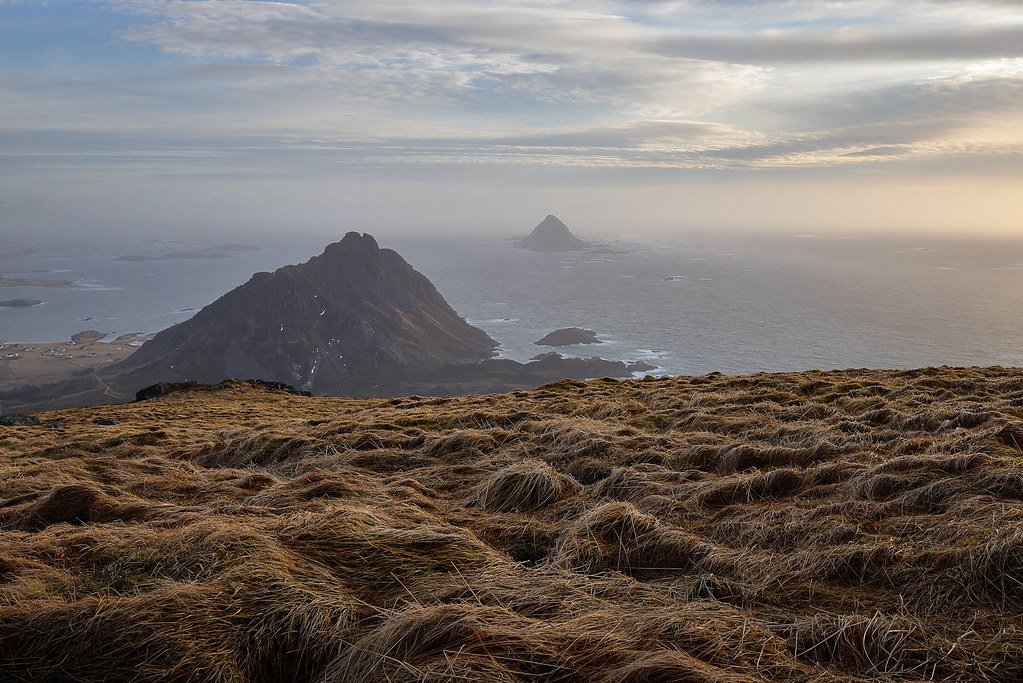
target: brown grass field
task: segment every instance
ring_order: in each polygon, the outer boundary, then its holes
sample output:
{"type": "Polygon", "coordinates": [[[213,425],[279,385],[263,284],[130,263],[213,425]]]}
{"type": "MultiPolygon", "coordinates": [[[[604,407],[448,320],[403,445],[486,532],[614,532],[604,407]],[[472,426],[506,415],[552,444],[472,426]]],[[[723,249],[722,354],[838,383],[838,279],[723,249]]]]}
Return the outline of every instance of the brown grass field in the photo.
{"type": "Polygon", "coordinates": [[[942,368],[911,371],[847,371],[560,383],[525,392],[460,398],[342,399],[301,397],[244,383],[186,390],[141,403],[45,413],[41,425],[0,428],[0,680],[383,681],[670,681],[689,683],[768,681],[1023,681],[1023,370],[942,368]]]}

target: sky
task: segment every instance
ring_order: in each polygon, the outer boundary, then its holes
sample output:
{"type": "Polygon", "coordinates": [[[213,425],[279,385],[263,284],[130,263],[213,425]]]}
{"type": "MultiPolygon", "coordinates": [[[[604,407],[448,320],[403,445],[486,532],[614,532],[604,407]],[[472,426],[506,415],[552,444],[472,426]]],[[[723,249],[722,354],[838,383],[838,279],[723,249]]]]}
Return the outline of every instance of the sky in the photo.
{"type": "MultiPolygon", "coordinates": [[[[703,0],[454,1],[372,0],[285,2],[226,0],[0,1],[0,195],[42,196],[57,206],[46,219],[64,233],[93,231],[151,233],[374,230],[522,234],[552,212],[581,234],[602,235],[751,229],[799,232],[915,232],[1023,235],[1023,0],[884,0],[737,2],[703,0]]],[[[7,211],[0,200],[0,228],[11,234],[25,214],[7,211]]]]}

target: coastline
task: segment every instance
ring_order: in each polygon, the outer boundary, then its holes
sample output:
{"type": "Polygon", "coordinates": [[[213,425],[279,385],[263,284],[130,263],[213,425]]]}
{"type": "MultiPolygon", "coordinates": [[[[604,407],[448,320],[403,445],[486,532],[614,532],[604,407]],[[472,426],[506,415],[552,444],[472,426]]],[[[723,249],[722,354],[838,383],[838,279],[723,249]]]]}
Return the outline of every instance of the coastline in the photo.
{"type": "Polygon", "coordinates": [[[0,392],[15,391],[26,387],[53,383],[121,361],[133,354],[141,344],[154,335],[148,334],[125,334],[109,342],[101,341],[103,336],[88,335],[77,341],[37,342],[10,342],[0,341],[0,392]]]}

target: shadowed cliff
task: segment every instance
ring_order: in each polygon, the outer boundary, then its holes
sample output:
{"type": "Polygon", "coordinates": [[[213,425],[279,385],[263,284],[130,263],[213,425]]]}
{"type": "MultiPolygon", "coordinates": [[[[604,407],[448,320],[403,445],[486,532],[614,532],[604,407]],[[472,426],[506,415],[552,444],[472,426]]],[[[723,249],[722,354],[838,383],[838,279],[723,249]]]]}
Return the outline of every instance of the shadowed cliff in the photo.
{"type": "Polygon", "coordinates": [[[233,376],[283,382],[318,393],[351,393],[387,384],[432,371],[451,362],[478,361],[492,356],[497,342],[459,317],[425,276],[416,271],[395,251],[379,248],[373,237],[351,232],[305,264],[282,267],[273,273],[259,273],[188,320],[163,331],[132,356],[104,372],[119,393],[129,393],[153,383],[192,380],[214,383],[233,376]]]}

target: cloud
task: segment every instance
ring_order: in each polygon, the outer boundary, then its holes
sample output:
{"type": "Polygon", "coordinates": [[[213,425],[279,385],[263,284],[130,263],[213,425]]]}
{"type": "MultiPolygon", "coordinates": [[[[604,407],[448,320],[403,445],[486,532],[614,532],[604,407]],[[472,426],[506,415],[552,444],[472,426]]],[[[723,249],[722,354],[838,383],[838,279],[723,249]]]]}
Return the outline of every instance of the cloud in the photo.
{"type": "Polygon", "coordinates": [[[895,30],[872,27],[850,27],[830,31],[778,30],[737,34],[695,34],[679,35],[655,41],[650,47],[651,52],[664,56],[754,64],[789,62],[881,62],[894,60],[949,61],[1019,57],[1023,55],[1023,24],[1012,26],[990,26],[947,28],[936,30],[895,30]]]}
{"type": "Polygon", "coordinates": [[[168,53],[218,60],[259,60],[276,64],[304,64],[327,84],[339,74],[359,76],[382,96],[440,99],[478,93],[514,98],[524,103],[565,102],[611,105],[650,115],[699,113],[730,103],[755,86],[758,69],[660,56],[643,48],[653,31],[618,15],[566,4],[494,3],[322,3],[310,3],[192,2],[135,2],[124,5],[154,20],[124,33],[128,39],[153,45],[168,53]]]}
{"type": "Polygon", "coordinates": [[[163,176],[303,176],[341,174],[379,169],[511,166],[630,169],[749,170],[850,167],[880,169],[899,163],[948,162],[957,155],[995,159],[1017,151],[1022,134],[1008,123],[1023,110],[1023,22],[1011,20],[1019,4],[1004,2],[713,2],[707,1],[619,2],[615,0],[446,2],[249,2],[241,0],[129,0],[101,5],[125,14],[107,39],[161,55],[150,63],[113,70],[10,71],[0,76],[0,173],[71,173],[88,168],[163,176]]]}
{"type": "MultiPolygon", "coordinates": [[[[917,82],[906,82],[881,87],[837,90],[826,95],[802,99],[798,104],[800,120],[806,125],[827,128],[895,123],[906,124],[918,122],[922,128],[937,119],[955,119],[965,127],[971,122],[1023,112],[1023,76],[1010,72],[1005,74],[937,77],[917,82]]],[[[792,105],[775,102],[773,106],[788,108],[792,105]]]]}

